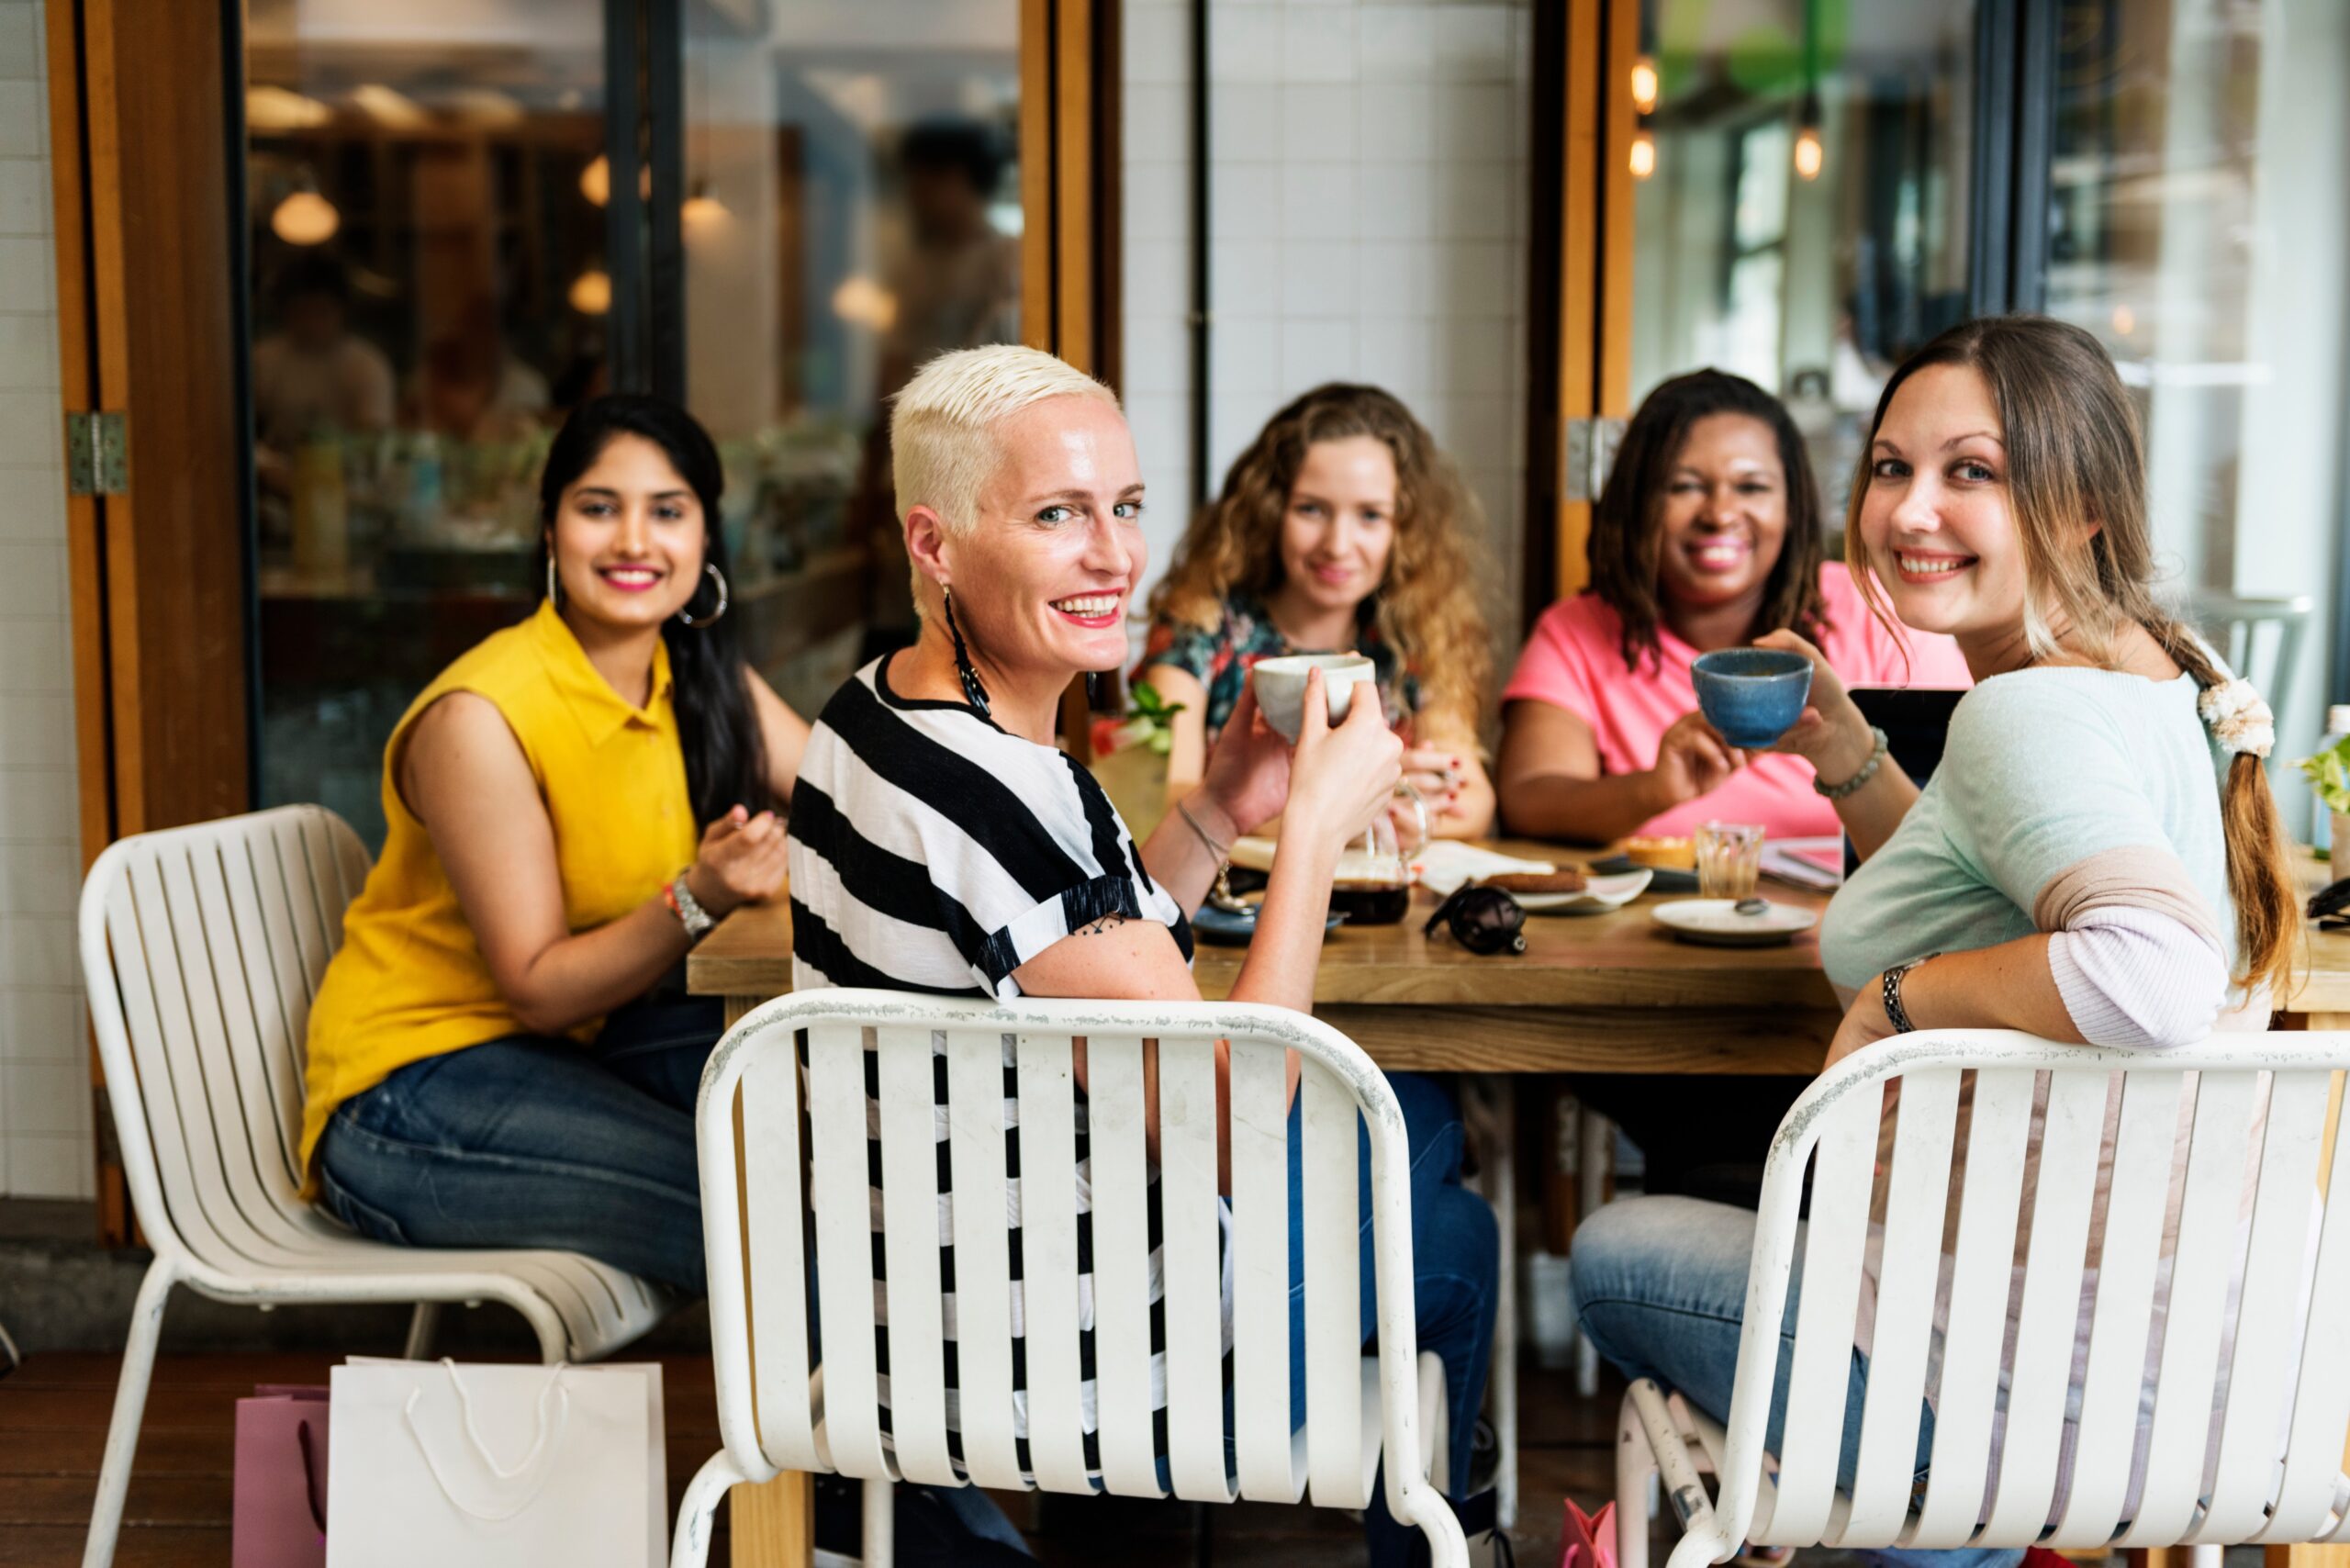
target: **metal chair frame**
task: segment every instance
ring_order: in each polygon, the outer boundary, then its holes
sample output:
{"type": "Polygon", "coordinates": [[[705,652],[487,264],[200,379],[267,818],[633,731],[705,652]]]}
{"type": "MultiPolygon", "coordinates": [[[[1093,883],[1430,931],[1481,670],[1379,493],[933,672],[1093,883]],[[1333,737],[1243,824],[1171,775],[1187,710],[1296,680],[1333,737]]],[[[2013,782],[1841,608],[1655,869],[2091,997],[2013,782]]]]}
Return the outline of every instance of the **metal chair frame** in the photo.
{"type": "Polygon", "coordinates": [[[84,1557],[85,1568],[111,1563],[168,1295],[180,1283],[217,1300],[254,1305],[415,1303],[407,1353],[427,1350],[439,1303],[497,1300],[529,1320],[545,1361],[598,1359],[655,1324],[669,1303],[661,1288],[583,1256],[549,1250],[437,1250],[390,1246],[360,1238],[303,1200],[298,1156],[308,1009],[371,862],[350,825],[318,805],[292,805],[211,823],[137,835],[110,846],[91,868],[79,905],[79,941],[86,991],[133,1210],[154,1257],[136,1297],[84,1557]]]}
{"type": "Polygon", "coordinates": [[[1767,1159],[1729,1418],[1720,1426],[1646,1379],[1626,1394],[1618,1442],[1619,1568],[1645,1568],[1652,1473],[1685,1527],[1670,1568],[1726,1561],[1745,1542],[1774,1546],[2134,1548],[2350,1540],[2338,1490],[2350,1403],[2350,1123],[2338,1110],[2350,1033],[2223,1034],[2192,1048],[2150,1052],[2055,1044],[2009,1031],[1942,1030],[1906,1036],[1852,1055],[1812,1085],[1785,1116],[1767,1159]],[[1883,1248],[1857,1472],[1849,1496],[1836,1485],[1855,1318],[1875,1184],[1884,1183],[1883,1248]],[[1784,1434],[1775,1458],[1763,1450],[1807,1169],[1811,1196],[1784,1434]],[[1952,1279],[1928,1479],[1912,1488],[1941,1272],[1952,1279]],[[2068,1389],[2081,1305],[2096,1268],[2085,1379],[2068,1389]],[[1900,1084],[1891,1161],[1877,1171],[1883,1089],[1900,1084]],[[2079,1406],[2070,1486],[2057,1495],[2070,1394],[2079,1406]],[[1953,1163],[1965,1173],[1950,1260],[1942,1252],[1953,1163]],[[2171,1260],[2165,1325],[2148,1343],[2164,1260],[2171,1260]],[[2109,1197],[2098,1212],[2097,1191],[2107,1126],[2114,1127],[2109,1197]],[[2165,1251],[2164,1226],[2175,1183],[2181,1208],[2175,1251],[2165,1251]],[[1995,1468],[1991,1435],[2005,1375],[2004,1441],[1995,1468]],[[2184,1172],[2173,1181],[2182,1114],[2192,1118],[2184,1172]],[[2020,1322],[2011,1360],[2001,1359],[2013,1291],[2020,1322]],[[2131,1509],[2133,1455],[2144,1439],[2145,1471],[2131,1509]],[[2152,1357],[2152,1429],[2139,1429],[2152,1357]],[[2025,1191],[2026,1156],[2037,1137],[2038,1180],[2025,1191]],[[2021,1269],[2015,1266],[2020,1220],[2031,1226],[2021,1269]],[[1962,1094],[1971,1097],[1971,1130],[1958,1139],[1962,1094]],[[2106,1226],[2096,1259],[2087,1250],[2097,1218],[2106,1226]],[[2226,1312],[2232,1281],[2241,1281],[2241,1309],[2226,1312]]]}
{"type": "Polygon", "coordinates": [[[1440,1361],[1416,1350],[1406,1131],[1382,1071],[1342,1034],[1303,1014],[1265,1005],[1024,1000],[998,1004],[881,991],[828,990],[782,998],[755,1010],[730,1031],[707,1065],[697,1111],[721,1449],[688,1486],[672,1544],[672,1568],[703,1563],[712,1511],[728,1486],[791,1471],[833,1472],[867,1480],[865,1562],[887,1568],[889,1485],[896,1480],[1086,1494],[1074,1165],[1075,1042],[1087,1048],[1098,1455],[1102,1487],[1121,1495],[1364,1506],[1382,1448],[1390,1511],[1424,1531],[1438,1568],[1466,1563],[1462,1529],[1427,1469],[1446,1424],[1440,1361]],[[1290,1417],[1286,1051],[1302,1058],[1306,1423],[1292,1433],[1290,1417]],[[1168,1485],[1161,1486],[1153,1436],[1144,1056],[1157,1041],[1168,1485]],[[1027,1471],[1016,1456],[1008,1205],[971,1197],[1007,1192],[1004,1097],[1007,1048],[1017,1077],[1021,1343],[1024,1354],[1027,1471]],[[1229,1041],[1233,1277],[1230,1465],[1227,1469],[1214,1042],[1229,1041]],[[1362,1355],[1355,1122],[1370,1130],[1378,1355],[1362,1355]],[[878,1075],[883,1227],[873,1230],[865,1070],[870,1054],[878,1075]],[[954,1294],[941,1288],[940,1164],[950,1174],[954,1294]],[[878,1245],[887,1268],[887,1329],[878,1328],[872,1262],[878,1245]],[[877,1333],[888,1336],[887,1410],[877,1370],[877,1333]],[[823,1328],[821,1364],[811,1342],[811,1285],[823,1328]],[[957,1371],[951,1424],[945,1362],[950,1343],[957,1371]],[[947,1075],[950,1109],[934,1104],[939,1071],[947,1075]]]}

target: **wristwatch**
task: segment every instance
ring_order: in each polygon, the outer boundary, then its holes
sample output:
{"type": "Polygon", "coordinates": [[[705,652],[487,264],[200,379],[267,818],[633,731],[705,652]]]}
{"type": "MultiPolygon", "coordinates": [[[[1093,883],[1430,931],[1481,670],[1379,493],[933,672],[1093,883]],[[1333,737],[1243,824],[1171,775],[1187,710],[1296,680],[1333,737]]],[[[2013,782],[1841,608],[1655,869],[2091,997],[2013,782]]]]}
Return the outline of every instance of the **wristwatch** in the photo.
{"type": "Polygon", "coordinates": [[[681,871],[664,890],[664,901],[679,921],[690,943],[697,942],[714,927],[715,921],[692,892],[688,881],[688,872],[681,871]]]}
{"type": "Polygon", "coordinates": [[[1937,952],[1886,969],[1882,976],[1882,1000],[1885,1012],[1897,1033],[1915,1032],[1916,1026],[1906,1013],[1900,995],[1901,981],[1908,971],[1941,955],[1937,952]]]}

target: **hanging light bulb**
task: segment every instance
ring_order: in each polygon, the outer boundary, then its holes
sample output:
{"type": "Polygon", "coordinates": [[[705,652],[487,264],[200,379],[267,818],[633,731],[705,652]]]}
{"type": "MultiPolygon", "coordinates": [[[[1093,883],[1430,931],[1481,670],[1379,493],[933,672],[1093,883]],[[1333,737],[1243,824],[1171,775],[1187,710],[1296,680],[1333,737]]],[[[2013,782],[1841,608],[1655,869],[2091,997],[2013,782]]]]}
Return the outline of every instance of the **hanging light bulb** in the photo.
{"type": "Polygon", "coordinates": [[[1636,180],[1646,180],[1653,174],[1656,166],[1657,155],[1653,135],[1646,127],[1637,129],[1630,145],[1628,156],[1629,171],[1636,180]]]}
{"type": "Polygon", "coordinates": [[[601,316],[608,313],[611,306],[612,287],[610,275],[599,266],[591,265],[574,280],[567,292],[567,301],[573,309],[584,315],[601,316]]]}
{"type": "Polygon", "coordinates": [[[1816,91],[1807,89],[1799,117],[1799,129],[1793,147],[1793,160],[1796,173],[1806,181],[1817,180],[1824,165],[1824,149],[1820,129],[1820,106],[1816,91]]]}
{"type": "Polygon", "coordinates": [[[610,194],[610,167],[607,156],[599,153],[581,173],[578,183],[581,193],[592,205],[601,207],[608,204],[610,194]]]}
{"type": "Polygon", "coordinates": [[[1648,115],[1655,110],[1659,99],[1660,79],[1653,59],[1644,54],[1637,59],[1629,73],[1629,89],[1634,110],[1640,115],[1648,115]]]}
{"type": "Polygon", "coordinates": [[[333,237],[340,228],[340,213],[317,189],[306,174],[296,189],[286,195],[272,211],[271,230],[287,244],[308,247],[321,244],[333,237]]]}
{"type": "Polygon", "coordinates": [[[731,215],[723,203],[711,194],[707,178],[693,181],[690,192],[680,209],[681,219],[687,226],[699,227],[722,220],[731,215]]]}

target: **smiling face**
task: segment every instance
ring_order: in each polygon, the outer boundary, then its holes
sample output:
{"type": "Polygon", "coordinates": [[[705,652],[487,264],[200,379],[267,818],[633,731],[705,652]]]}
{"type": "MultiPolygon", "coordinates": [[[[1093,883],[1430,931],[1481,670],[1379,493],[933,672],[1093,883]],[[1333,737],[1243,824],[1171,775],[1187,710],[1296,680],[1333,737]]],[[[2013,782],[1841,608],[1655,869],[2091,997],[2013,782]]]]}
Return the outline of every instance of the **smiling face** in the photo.
{"type": "Polygon", "coordinates": [[[2003,424],[1983,376],[1967,365],[1934,364],[1919,370],[1899,385],[1874,435],[1858,527],[1870,566],[1884,585],[1896,616],[1910,628],[1986,644],[2021,637],[2028,586],[2026,562],[2011,504],[2003,424]]]}
{"type": "Polygon", "coordinates": [[[1395,541],[1398,482],[1393,457],[1385,441],[1363,434],[1309,444],[1287,499],[1279,540],[1284,588],[1314,611],[1352,610],[1382,586],[1395,541]]]}
{"type": "Polygon", "coordinates": [[[1693,422],[1667,476],[1659,509],[1660,541],[1658,568],[1661,597],[1667,605],[1685,610],[1709,610],[1760,597],[1780,558],[1787,532],[1787,484],[1776,434],[1765,421],[1744,413],[1713,413],[1693,422]]]}
{"type": "Polygon", "coordinates": [[[1148,555],[1140,529],[1143,487],[1132,438],[1117,408],[1096,398],[1064,396],[1046,398],[1007,417],[995,428],[1002,456],[979,497],[978,518],[969,531],[946,534],[938,550],[958,623],[981,666],[1014,674],[1065,679],[1079,672],[1119,668],[1126,653],[1125,612],[1148,555]]]}
{"type": "Polygon", "coordinates": [[[687,604],[701,583],[707,535],[702,506],[659,444],[640,435],[613,435],[579,477],[563,491],[552,527],[552,545],[565,615],[613,629],[655,628],[687,604]]]}

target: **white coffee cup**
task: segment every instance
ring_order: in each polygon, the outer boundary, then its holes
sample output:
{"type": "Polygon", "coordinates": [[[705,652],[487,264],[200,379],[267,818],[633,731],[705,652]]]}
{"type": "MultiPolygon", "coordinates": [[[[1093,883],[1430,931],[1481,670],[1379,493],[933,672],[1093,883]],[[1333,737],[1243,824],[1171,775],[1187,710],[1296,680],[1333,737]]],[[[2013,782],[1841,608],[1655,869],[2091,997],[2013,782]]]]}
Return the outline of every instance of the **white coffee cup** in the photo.
{"type": "Polygon", "coordinates": [[[1249,670],[1259,707],[1274,731],[1294,745],[1300,734],[1308,671],[1321,669],[1331,725],[1342,722],[1348,710],[1354,687],[1359,683],[1375,683],[1375,666],[1370,659],[1358,654],[1315,654],[1278,656],[1260,660],[1249,670]]]}

